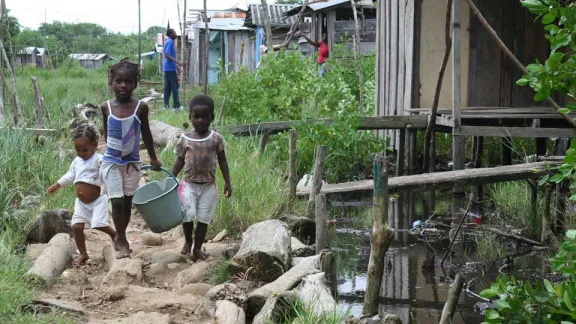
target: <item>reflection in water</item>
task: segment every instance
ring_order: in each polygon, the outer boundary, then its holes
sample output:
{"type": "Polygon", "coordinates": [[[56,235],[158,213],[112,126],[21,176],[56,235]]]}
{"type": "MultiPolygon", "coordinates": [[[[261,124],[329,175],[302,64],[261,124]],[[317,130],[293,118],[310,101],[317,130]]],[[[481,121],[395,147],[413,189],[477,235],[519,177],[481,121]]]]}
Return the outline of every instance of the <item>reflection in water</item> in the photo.
{"type": "MultiPolygon", "coordinates": [[[[400,230],[395,233],[394,240],[386,256],[383,282],[380,297],[380,311],[398,314],[404,323],[438,323],[452,280],[443,273],[439,266],[446,245],[444,241],[440,246],[433,246],[416,240],[406,231],[414,220],[414,208],[407,208],[402,197],[390,199],[389,226],[400,230]]],[[[361,315],[364,294],[366,290],[366,275],[370,251],[369,234],[370,210],[366,209],[358,213],[365,218],[361,225],[351,229],[352,224],[347,223],[337,228],[331,245],[338,259],[338,286],[339,300],[345,310],[349,309],[351,315],[361,315]]],[[[473,313],[473,305],[480,300],[468,296],[463,292],[460,297],[457,310],[452,323],[482,323],[483,317],[473,313]]],[[[484,282],[475,281],[475,291],[480,291],[491,281],[489,279],[484,282]]]]}

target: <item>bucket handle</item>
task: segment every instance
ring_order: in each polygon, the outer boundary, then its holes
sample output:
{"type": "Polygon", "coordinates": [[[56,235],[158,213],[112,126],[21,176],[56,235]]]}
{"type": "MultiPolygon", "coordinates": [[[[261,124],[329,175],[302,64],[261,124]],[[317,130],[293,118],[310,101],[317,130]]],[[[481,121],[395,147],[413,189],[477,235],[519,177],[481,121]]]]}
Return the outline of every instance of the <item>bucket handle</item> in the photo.
{"type": "MultiPolygon", "coordinates": [[[[178,179],[169,171],[166,169],[162,167],[161,167],[159,171],[162,171],[166,173],[176,181],[177,185],[179,185],[180,184],[178,179]]],[[[148,170],[153,169],[153,166],[151,165],[141,166],[141,171],[145,171],[148,170]]]]}

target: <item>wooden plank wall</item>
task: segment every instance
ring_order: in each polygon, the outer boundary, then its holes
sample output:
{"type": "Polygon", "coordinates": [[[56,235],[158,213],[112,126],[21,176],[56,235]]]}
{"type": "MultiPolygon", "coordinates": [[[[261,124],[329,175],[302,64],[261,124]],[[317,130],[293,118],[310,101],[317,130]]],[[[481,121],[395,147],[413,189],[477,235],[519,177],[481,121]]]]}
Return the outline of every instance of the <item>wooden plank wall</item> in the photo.
{"type": "MultiPolygon", "coordinates": [[[[411,108],[414,37],[414,2],[419,0],[391,0],[380,2],[379,7],[377,28],[378,34],[377,39],[378,45],[377,70],[380,75],[377,79],[377,101],[375,114],[379,116],[392,115],[404,115],[406,109],[411,108]]],[[[395,148],[399,147],[399,131],[393,130],[377,133],[381,135],[390,136],[390,145],[395,148]]]]}

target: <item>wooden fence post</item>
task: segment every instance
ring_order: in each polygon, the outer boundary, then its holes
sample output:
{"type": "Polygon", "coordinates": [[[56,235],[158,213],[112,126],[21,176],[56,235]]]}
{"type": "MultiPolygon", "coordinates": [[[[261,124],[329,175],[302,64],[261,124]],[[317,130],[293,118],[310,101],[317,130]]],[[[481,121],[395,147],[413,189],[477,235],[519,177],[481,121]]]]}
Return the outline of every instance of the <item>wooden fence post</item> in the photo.
{"type": "Polygon", "coordinates": [[[295,130],[291,129],[289,132],[289,174],[288,178],[289,184],[289,204],[292,205],[296,198],[297,184],[298,180],[297,175],[297,151],[296,147],[297,141],[297,135],[295,130]]]}
{"type": "Polygon", "coordinates": [[[464,284],[464,277],[459,272],[456,276],[455,280],[450,289],[447,302],[445,303],[441,317],[440,324],[449,324],[452,322],[452,318],[455,312],[459,297],[464,284]]]}
{"type": "Polygon", "coordinates": [[[372,315],[378,313],[378,301],[382,283],[385,256],[393,237],[393,232],[388,227],[388,206],[389,202],[388,191],[388,180],[386,160],[381,156],[377,156],[374,162],[374,169],[373,173],[374,177],[373,216],[373,226],[370,234],[371,250],[368,267],[367,278],[367,285],[363,310],[363,315],[372,315]]]}
{"type": "Polygon", "coordinates": [[[325,161],[327,154],[327,148],[323,145],[319,145],[316,149],[316,157],[315,161],[313,177],[312,182],[312,187],[310,192],[309,201],[307,207],[306,213],[306,217],[310,219],[314,219],[314,210],[315,196],[319,194],[321,190],[325,167],[325,161]]]}
{"type": "Polygon", "coordinates": [[[44,128],[44,122],[43,118],[42,105],[41,96],[39,90],[37,78],[33,75],[31,78],[35,98],[36,118],[36,123],[38,128],[44,128]]]}
{"type": "Polygon", "coordinates": [[[316,231],[315,242],[316,250],[316,254],[320,254],[320,253],[326,246],[326,225],[327,219],[326,194],[319,194],[315,196],[315,213],[316,231]]]}
{"type": "Polygon", "coordinates": [[[261,156],[264,154],[267,144],[270,135],[269,132],[263,132],[262,134],[259,151],[259,155],[261,156]]]}

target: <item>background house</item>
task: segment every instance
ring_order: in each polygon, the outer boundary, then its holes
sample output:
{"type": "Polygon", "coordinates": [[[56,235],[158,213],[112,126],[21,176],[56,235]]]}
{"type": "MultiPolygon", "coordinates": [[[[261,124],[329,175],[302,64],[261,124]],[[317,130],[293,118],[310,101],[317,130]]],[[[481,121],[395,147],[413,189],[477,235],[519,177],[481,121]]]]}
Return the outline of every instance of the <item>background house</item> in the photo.
{"type": "Polygon", "coordinates": [[[102,67],[106,61],[114,60],[113,58],[107,54],[94,54],[76,53],[72,53],[68,57],[79,62],[82,67],[86,69],[93,69],[102,67]]]}
{"type": "Polygon", "coordinates": [[[16,53],[14,59],[15,66],[19,66],[36,65],[37,60],[37,56],[39,53],[38,49],[35,47],[27,47],[17,52],[16,53]]]}

